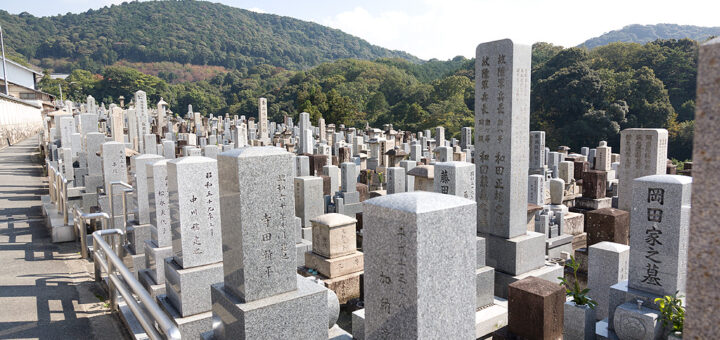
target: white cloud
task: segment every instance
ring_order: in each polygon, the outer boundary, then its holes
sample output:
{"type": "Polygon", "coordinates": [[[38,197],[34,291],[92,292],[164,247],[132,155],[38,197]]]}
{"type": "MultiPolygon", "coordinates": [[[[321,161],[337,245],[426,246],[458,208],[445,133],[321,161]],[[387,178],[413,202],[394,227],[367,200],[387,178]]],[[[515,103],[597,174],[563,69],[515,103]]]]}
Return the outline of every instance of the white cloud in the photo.
{"type": "Polygon", "coordinates": [[[704,26],[718,26],[714,14],[720,10],[720,2],[708,2],[700,0],[686,0],[680,7],[675,0],[636,1],[618,0],[593,1],[569,0],[419,0],[414,14],[397,11],[376,11],[362,7],[339,13],[319,22],[365,39],[374,44],[393,49],[403,50],[425,59],[433,58],[448,59],[458,55],[472,57],[477,43],[511,37],[515,42],[531,44],[540,40],[566,46],[574,46],[588,39],[630,24],[649,24],[666,23],[689,24],[704,26]]]}
{"type": "Polygon", "coordinates": [[[257,7],[252,7],[254,8],[248,8],[247,10],[258,13],[263,13],[261,14],[267,13],[266,11],[262,9],[257,7]]]}

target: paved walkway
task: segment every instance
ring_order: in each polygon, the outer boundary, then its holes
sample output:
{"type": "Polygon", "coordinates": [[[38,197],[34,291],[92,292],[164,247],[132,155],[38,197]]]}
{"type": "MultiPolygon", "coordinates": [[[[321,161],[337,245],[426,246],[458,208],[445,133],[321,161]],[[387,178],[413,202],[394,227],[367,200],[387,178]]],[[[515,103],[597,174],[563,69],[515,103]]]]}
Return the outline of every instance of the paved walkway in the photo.
{"type": "Polygon", "coordinates": [[[38,137],[32,137],[22,142],[0,150],[0,339],[121,339],[127,337],[116,316],[109,314],[104,301],[104,291],[92,280],[92,265],[87,261],[80,259],[77,246],[72,242],[53,245],[42,218],[40,196],[47,194],[47,178],[43,176],[43,170],[37,146],[38,137]]]}

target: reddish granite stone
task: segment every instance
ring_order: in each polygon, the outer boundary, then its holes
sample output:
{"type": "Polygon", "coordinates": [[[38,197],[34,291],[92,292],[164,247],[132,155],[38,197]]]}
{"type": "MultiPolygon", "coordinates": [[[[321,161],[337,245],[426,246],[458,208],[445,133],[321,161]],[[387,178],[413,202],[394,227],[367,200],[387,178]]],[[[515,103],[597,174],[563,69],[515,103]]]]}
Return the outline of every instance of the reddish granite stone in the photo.
{"type": "Polygon", "coordinates": [[[623,210],[611,208],[605,208],[587,212],[585,229],[587,233],[587,245],[590,246],[597,243],[605,241],[613,242],[628,245],[629,237],[630,213],[623,210]]]}
{"type": "Polygon", "coordinates": [[[589,170],[583,173],[583,197],[593,199],[606,198],[606,188],[607,174],[605,171],[595,170],[589,170]]]}
{"type": "Polygon", "coordinates": [[[532,276],[513,283],[508,286],[508,332],[517,337],[529,339],[563,339],[563,314],[566,297],[564,288],[556,283],[532,276]]]}

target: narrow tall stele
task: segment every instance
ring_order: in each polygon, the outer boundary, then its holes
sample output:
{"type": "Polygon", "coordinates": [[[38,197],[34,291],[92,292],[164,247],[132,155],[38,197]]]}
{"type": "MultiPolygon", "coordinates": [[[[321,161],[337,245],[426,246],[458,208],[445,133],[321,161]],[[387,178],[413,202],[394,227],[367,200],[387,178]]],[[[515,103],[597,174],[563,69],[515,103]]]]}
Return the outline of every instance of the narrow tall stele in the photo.
{"type": "Polygon", "coordinates": [[[479,44],[476,51],[475,124],[475,157],[476,174],[477,228],[478,236],[485,238],[487,243],[487,265],[495,267],[495,296],[507,297],[507,285],[530,275],[553,281],[562,274],[562,268],[558,266],[546,266],[544,259],[545,247],[543,234],[527,231],[527,215],[529,144],[531,46],[516,44],[511,40],[505,39],[479,44]]]}

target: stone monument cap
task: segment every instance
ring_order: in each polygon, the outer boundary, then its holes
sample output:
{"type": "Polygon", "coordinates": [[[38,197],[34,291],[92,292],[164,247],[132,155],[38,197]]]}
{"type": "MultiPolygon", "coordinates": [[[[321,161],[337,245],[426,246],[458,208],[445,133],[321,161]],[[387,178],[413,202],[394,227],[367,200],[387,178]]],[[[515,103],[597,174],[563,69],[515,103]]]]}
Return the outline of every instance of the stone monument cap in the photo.
{"type": "Polygon", "coordinates": [[[562,287],[556,283],[551,282],[547,280],[532,276],[515,282],[509,285],[509,287],[525,291],[537,296],[549,296],[555,294],[558,289],[562,289],[562,287]]]}
{"type": "Polygon", "coordinates": [[[273,146],[259,146],[257,147],[249,147],[232,149],[228,151],[223,152],[219,155],[226,156],[235,158],[252,157],[263,157],[271,155],[276,155],[289,154],[285,149],[273,146]]]}
{"type": "Polygon", "coordinates": [[[409,171],[408,171],[407,175],[422,177],[424,177],[430,179],[434,179],[434,166],[426,165],[417,165],[417,166],[409,171]]]}
{"type": "Polygon", "coordinates": [[[421,191],[409,192],[399,193],[391,195],[381,196],[365,201],[364,204],[395,209],[416,214],[454,208],[465,205],[475,205],[475,202],[458,196],[440,194],[440,193],[421,191]]]}
{"type": "Polygon", "coordinates": [[[337,213],[327,213],[329,214],[324,214],[316,217],[310,220],[313,224],[324,225],[332,228],[333,227],[344,226],[349,224],[353,224],[358,223],[356,219],[346,215],[337,213]]]}

